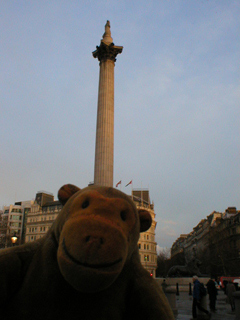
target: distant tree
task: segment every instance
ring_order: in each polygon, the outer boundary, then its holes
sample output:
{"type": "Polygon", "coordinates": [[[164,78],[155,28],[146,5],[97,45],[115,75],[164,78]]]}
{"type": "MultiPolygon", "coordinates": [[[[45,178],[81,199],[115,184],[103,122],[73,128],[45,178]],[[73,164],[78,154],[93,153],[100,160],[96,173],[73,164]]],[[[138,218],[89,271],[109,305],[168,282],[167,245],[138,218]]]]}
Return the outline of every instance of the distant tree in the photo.
{"type": "Polygon", "coordinates": [[[161,250],[158,254],[157,259],[157,263],[156,276],[159,277],[166,277],[167,274],[170,257],[170,249],[166,249],[168,248],[161,250]]]}

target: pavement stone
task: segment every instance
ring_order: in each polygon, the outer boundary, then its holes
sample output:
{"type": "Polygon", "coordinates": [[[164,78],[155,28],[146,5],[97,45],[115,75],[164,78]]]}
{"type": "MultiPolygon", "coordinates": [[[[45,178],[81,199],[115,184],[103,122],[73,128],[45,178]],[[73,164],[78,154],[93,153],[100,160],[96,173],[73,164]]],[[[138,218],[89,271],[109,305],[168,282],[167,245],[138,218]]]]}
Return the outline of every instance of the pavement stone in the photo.
{"type": "MultiPolygon", "coordinates": [[[[232,312],[231,309],[230,304],[226,304],[226,296],[223,291],[219,291],[218,293],[216,305],[216,312],[212,312],[211,314],[212,314],[211,320],[220,320],[218,319],[227,320],[236,320],[235,312],[232,312]]],[[[178,311],[178,313],[176,317],[176,320],[188,320],[192,318],[192,296],[191,296],[186,292],[180,292],[179,296],[176,296],[176,304],[178,311]]]]}

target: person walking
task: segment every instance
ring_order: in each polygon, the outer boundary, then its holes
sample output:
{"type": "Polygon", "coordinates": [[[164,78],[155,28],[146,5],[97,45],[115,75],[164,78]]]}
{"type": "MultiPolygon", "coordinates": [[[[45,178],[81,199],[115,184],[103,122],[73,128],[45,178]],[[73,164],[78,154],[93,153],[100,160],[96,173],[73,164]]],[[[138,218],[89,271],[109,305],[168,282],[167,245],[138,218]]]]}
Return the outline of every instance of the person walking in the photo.
{"type": "Polygon", "coordinates": [[[232,283],[234,282],[229,282],[226,287],[226,293],[228,298],[228,302],[230,303],[232,311],[236,310],[235,309],[235,303],[233,294],[236,290],[236,288],[234,284],[232,283]]]}
{"type": "Polygon", "coordinates": [[[208,295],[209,295],[210,306],[210,310],[215,312],[216,310],[216,303],[217,293],[218,295],[217,289],[215,283],[216,282],[212,279],[209,279],[209,280],[206,286],[207,286],[208,295]]]}
{"type": "Polygon", "coordinates": [[[201,285],[199,281],[197,275],[193,276],[193,295],[192,312],[192,316],[194,317],[190,319],[193,320],[197,319],[197,308],[201,311],[208,315],[210,320],[211,316],[211,314],[208,310],[204,309],[201,305],[200,284],[201,285]]]}

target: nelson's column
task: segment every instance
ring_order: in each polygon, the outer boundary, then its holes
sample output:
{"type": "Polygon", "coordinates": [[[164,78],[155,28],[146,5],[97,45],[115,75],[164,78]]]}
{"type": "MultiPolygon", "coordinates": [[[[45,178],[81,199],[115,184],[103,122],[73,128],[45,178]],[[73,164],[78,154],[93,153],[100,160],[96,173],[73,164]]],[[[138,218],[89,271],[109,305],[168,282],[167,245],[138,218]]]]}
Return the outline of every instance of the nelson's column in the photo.
{"type": "Polygon", "coordinates": [[[97,46],[95,51],[92,53],[94,58],[98,58],[100,66],[99,80],[98,99],[97,124],[96,131],[95,159],[94,178],[94,184],[97,185],[108,186],[113,187],[113,173],[114,151],[114,69],[116,58],[116,56],[122,52],[123,48],[122,46],[115,46],[112,37],[111,38],[110,23],[108,20],[105,26],[105,32],[99,46],[97,46]]]}

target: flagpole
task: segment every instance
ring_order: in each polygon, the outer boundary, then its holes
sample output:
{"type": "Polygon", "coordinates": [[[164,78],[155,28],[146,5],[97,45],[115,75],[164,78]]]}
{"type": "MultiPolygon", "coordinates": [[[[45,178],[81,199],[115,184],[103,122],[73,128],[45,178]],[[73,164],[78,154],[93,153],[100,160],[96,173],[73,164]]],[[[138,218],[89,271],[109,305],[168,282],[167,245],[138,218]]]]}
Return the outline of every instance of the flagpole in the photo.
{"type": "MultiPolygon", "coordinates": [[[[116,189],[119,185],[120,184],[121,185],[122,184],[122,180],[120,180],[116,185],[116,189]]],[[[120,185],[120,189],[121,191],[121,187],[120,185]]]]}
{"type": "Polygon", "coordinates": [[[150,196],[149,183],[148,185],[148,197],[149,209],[150,207],[150,196]]]}
{"type": "MultiPolygon", "coordinates": [[[[133,183],[131,183],[132,196],[132,201],[133,199],[133,183]]],[[[132,181],[132,180],[131,179],[131,181],[132,181]]]]}
{"type": "Polygon", "coordinates": [[[133,184],[132,180],[126,185],[125,186],[125,187],[129,186],[131,183],[132,187],[131,185],[132,188],[131,191],[132,189],[132,201],[133,199],[133,184]]]}

